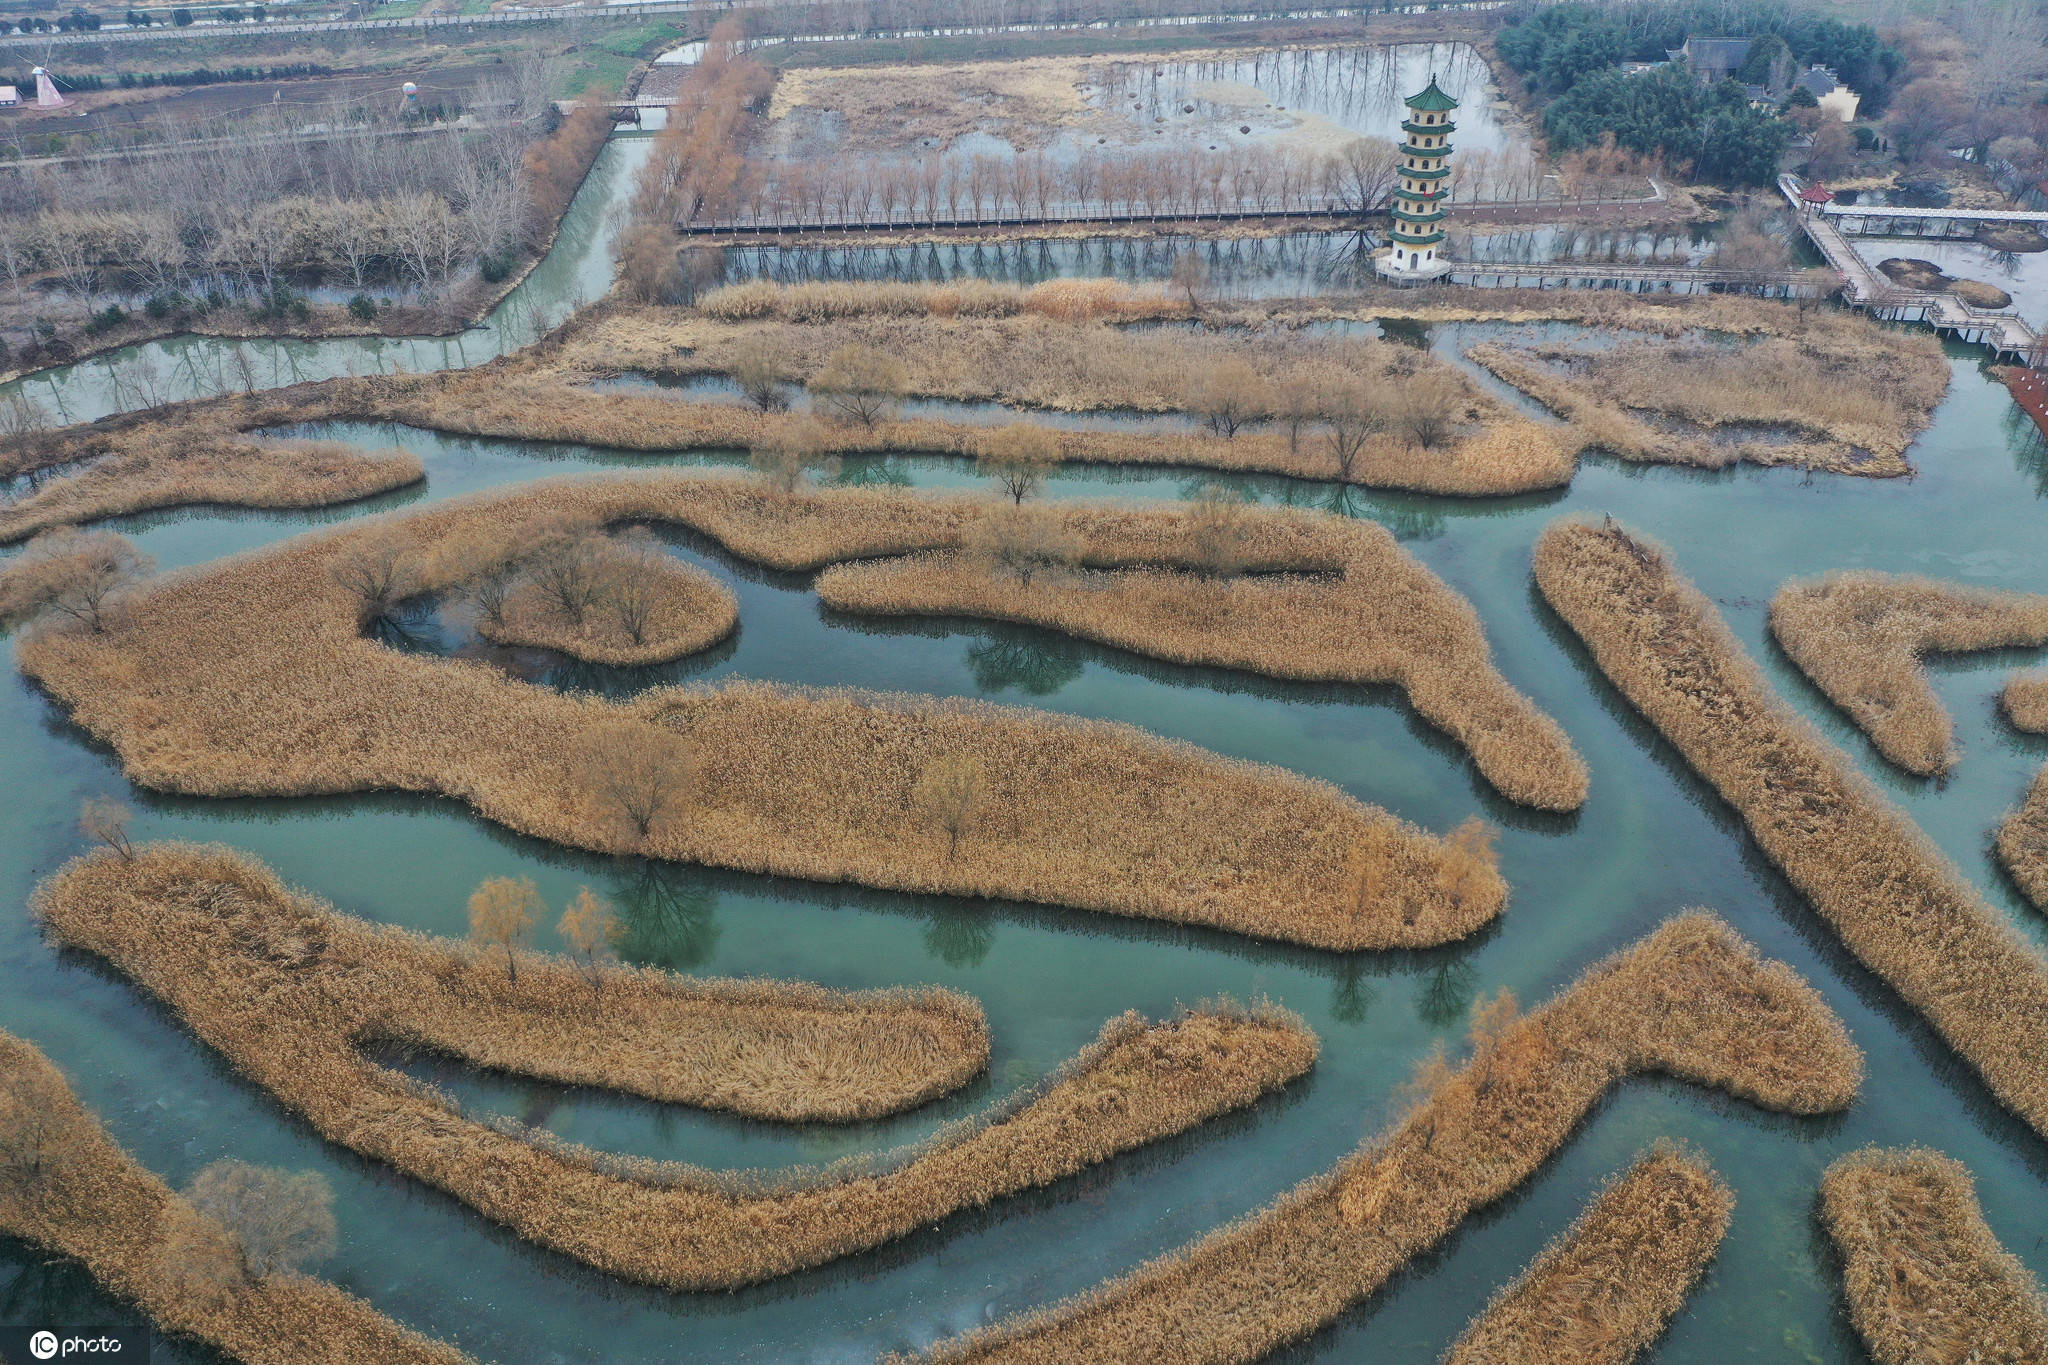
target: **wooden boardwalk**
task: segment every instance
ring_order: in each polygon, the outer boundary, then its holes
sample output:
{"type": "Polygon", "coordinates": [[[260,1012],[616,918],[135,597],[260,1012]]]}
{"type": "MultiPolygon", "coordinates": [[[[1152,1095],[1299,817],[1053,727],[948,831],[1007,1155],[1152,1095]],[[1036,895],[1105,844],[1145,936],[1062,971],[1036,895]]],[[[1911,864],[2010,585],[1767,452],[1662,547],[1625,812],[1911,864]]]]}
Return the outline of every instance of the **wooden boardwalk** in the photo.
{"type": "Polygon", "coordinates": [[[1941,334],[1990,348],[1997,359],[2012,358],[2029,362],[2042,352],[2041,335],[2025,321],[2010,312],[1976,309],[1952,293],[1908,289],[1896,284],[1861,258],[1832,217],[1800,202],[1801,181],[1789,173],[1779,177],[1779,186],[1809,239],[1843,281],[1843,298],[1848,305],[1884,320],[1925,323],[1941,334]]]}

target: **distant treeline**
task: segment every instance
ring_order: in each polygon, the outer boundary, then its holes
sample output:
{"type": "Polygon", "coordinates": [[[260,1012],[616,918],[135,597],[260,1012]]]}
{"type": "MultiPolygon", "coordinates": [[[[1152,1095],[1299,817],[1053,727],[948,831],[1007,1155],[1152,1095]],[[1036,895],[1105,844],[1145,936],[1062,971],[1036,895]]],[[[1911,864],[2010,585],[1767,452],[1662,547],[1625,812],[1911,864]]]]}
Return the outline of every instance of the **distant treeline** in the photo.
{"type": "Polygon", "coordinates": [[[1673,67],[1630,76],[1623,62],[1662,62],[1692,34],[1755,38],[1750,62],[1735,75],[1746,84],[1771,85],[1774,77],[1818,63],[1832,68],[1844,84],[1860,93],[1865,115],[1882,110],[1906,60],[1870,28],[1760,2],[1717,0],[1671,4],[1636,0],[1617,4],[1568,4],[1522,10],[1498,35],[1497,51],[1527,82],[1544,107],[1543,124],[1554,149],[1569,152],[1611,137],[1620,147],[1690,163],[1697,179],[1763,185],[1775,175],[1778,157],[1794,130],[1769,110],[1752,108],[1741,83],[1702,88],[1690,72],[1673,67]]]}
{"type": "MultiPolygon", "coordinates": [[[[1694,0],[1690,4],[1626,0],[1622,3],[1561,5],[1526,11],[1499,35],[1500,55],[1546,90],[1556,94],[1571,88],[1580,77],[1626,61],[1661,62],[1690,36],[1777,38],[1798,68],[1818,63],[1829,67],[1869,105],[1881,110],[1906,62],[1902,52],[1883,41],[1869,25],[1847,23],[1763,0],[1694,0]]],[[[1764,84],[1764,69],[1778,44],[1760,44],[1751,56],[1758,69],[1743,76],[1764,84]]]]}
{"type": "MultiPolygon", "coordinates": [[[[0,16],[0,32],[98,32],[105,22],[100,15],[76,7],[53,21],[33,15],[15,19],[0,16]]],[[[262,21],[268,16],[265,7],[261,4],[244,7],[223,7],[210,11],[214,17],[223,22],[262,21]]],[[[125,23],[132,28],[149,27],[166,22],[164,17],[150,12],[131,9],[124,14],[125,23]]],[[[168,22],[177,27],[191,26],[197,17],[204,17],[209,11],[178,8],[172,11],[168,22]]]]}
{"type": "MultiPolygon", "coordinates": [[[[163,72],[124,72],[115,77],[95,75],[51,75],[59,90],[93,92],[113,88],[121,89],[196,86],[221,83],[254,82],[333,75],[336,69],[313,63],[296,63],[269,67],[239,66],[219,69],[201,68],[185,71],[163,72]]],[[[33,75],[18,74],[7,78],[23,89],[33,88],[33,75]]]]}

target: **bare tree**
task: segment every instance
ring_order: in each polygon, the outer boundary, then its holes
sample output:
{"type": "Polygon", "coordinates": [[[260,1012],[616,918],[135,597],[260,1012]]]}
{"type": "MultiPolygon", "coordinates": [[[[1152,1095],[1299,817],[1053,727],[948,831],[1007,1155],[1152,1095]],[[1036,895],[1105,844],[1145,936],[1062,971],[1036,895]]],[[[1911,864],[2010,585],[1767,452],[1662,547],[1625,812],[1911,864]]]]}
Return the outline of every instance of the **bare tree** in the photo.
{"type": "Polygon", "coordinates": [[[1761,287],[1782,278],[1792,267],[1791,245],[1772,230],[1760,212],[1750,208],[1735,215],[1707,263],[1711,268],[1734,272],[1742,282],[1761,287]]]}
{"type": "Polygon", "coordinates": [[[576,955],[582,958],[594,992],[601,992],[603,983],[602,965],[612,959],[622,927],[610,903],[586,886],[579,888],[577,896],[565,910],[558,924],[558,932],[576,955]]]}
{"type": "Polygon", "coordinates": [[[903,363],[887,353],[871,346],[850,344],[833,351],[807,385],[822,409],[844,420],[871,427],[884,418],[909,384],[903,363]]]}
{"type": "Polygon", "coordinates": [[[1248,531],[1244,501],[1219,486],[1209,484],[1185,512],[1189,555],[1195,571],[1202,577],[1214,580],[1232,576],[1241,570],[1248,531]]]}
{"type": "Polygon", "coordinates": [[[625,831],[643,843],[687,804],[696,776],[696,757],[689,743],[673,732],[655,723],[621,721],[603,725],[589,733],[580,746],[582,777],[600,805],[625,831]]]}
{"type": "Polygon", "coordinates": [[[1906,85],[1893,99],[1885,117],[1886,130],[1898,155],[1908,162],[1916,161],[1943,142],[1965,119],[1964,100],[1954,87],[1934,78],[1923,78],[1906,85]]]}
{"type": "Polygon", "coordinates": [[[1059,441],[1049,429],[1035,424],[1013,423],[982,436],[976,461],[977,472],[994,480],[1017,506],[1037,490],[1060,461],[1059,441]]]}
{"type": "Polygon", "coordinates": [[[1327,387],[1321,401],[1319,414],[1323,424],[1326,443],[1331,452],[1339,479],[1348,482],[1366,442],[1383,423],[1383,412],[1377,397],[1362,378],[1345,376],[1327,387]]]}
{"type": "Polygon", "coordinates": [[[80,805],[79,831],[87,838],[114,850],[123,860],[133,860],[134,851],[126,830],[132,813],[126,804],[115,798],[104,796],[87,797],[80,805]]]}
{"type": "Polygon", "coordinates": [[[734,347],[727,362],[727,373],[749,403],[762,413],[777,411],[788,406],[788,399],[783,387],[790,377],[779,349],[763,336],[743,340],[734,347]]]}
{"type": "Polygon", "coordinates": [[[1433,449],[1451,431],[1464,398],[1455,382],[1441,371],[1430,369],[1406,378],[1399,389],[1396,414],[1401,429],[1423,450],[1433,449]]]}
{"type": "Polygon", "coordinates": [[[1384,203],[1396,182],[1402,161],[1401,153],[1393,142],[1380,137],[1357,137],[1348,142],[1325,162],[1326,191],[1332,199],[1352,212],[1367,213],[1377,209],[1384,203]]]}
{"type": "Polygon", "coordinates": [[[626,635],[636,645],[645,645],[654,614],[661,603],[663,590],[670,580],[670,560],[650,533],[638,527],[617,541],[603,557],[600,571],[599,600],[613,611],[626,635]]]}
{"type": "Polygon", "coordinates": [[[1199,252],[1191,248],[1184,248],[1175,255],[1171,268],[1170,287],[1185,297],[1190,314],[1199,314],[1201,310],[1201,297],[1208,285],[1210,274],[1208,263],[1199,252]]]}
{"type": "Polygon", "coordinates": [[[1473,1048],[1473,1065],[1477,1092],[1482,1098],[1490,1093],[1500,1078],[1500,1065],[1505,1044],[1520,1018],[1520,1010],[1513,993],[1504,987],[1498,994],[1476,1003],[1471,1016],[1470,1035],[1473,1048]]]}
{"type": "Polygon", "coordinates": [[[72,1098],[60,1074],[46,1063],[25,1063],[0,1074],[0,1189],[32,1202],[39,1202],[46,1194],[49,1179],[67,1159],[72,1126],[67,1120],[72,1098]]]}
{"type": "Polygon", "coordinates": [[[589,609],[598,601],[604,590],[604,545],[595,528],[587,523],[568,519],[555,519],[541,525],[524,560],[528,578],[547,601],[572,623],[581,628],[589,609]]]}
{"type": "Polygon", "coordinates": [[[505,952],[509,980],[516,981],[517,950],[527,942],[544,904],[531,877],[494,877],[482,881],[470,895],[467,906],[470,939],[481,948],[505,952]]]}
{"type": "Polygon", "coordinates": [[[200,1215],[181,1200],[172,1202],[165,1212],[157,1255],[157,1267],[188,1299],[214,1308],[221,1305],[247,1287],[248,1277],[243,1267],[240,1246],[233,1234],[216,1220],[200,1215]]]}
{"type": "Polygon", "coordinates": [[[330,564],[331,577],[356,598],[358,621],[365,626],[390,616],[399,603],[420,591],[420,555],[411,533],[403,527],[387,526],[356,535],[330,564]]]}
{"type": "Polygon", "coordinates": [[[813,472],[828,476],[838,471],[836,459],[825,454],[831,444],[827,432],[816,422],[808,418],[783,424],[750,450],[749,467],[765,485],[780,496],[788,497],[805,487],[813,472]]]}
{"type": "Polygon", "coordinates": [[[186,1188],[185,1198],[197,1213],[218,1223],[234,1238],[244,1279],[253,1280],[276,1273],[294,1271],[332,1255],[337,1242],[332,1191],[325,1178],[314,1171],[290,1172],[253,1166],[239,1161],[223,1159],[201,1169],[186,1188]]]}
{"type": "Polygon", "coordinates": [[[1201,416],[1212,431],[1226,438],[1234,438],[1241,427],[1269,414],[1273,404],[1271,389],[1264,377],[1242,359],[1232,356],[1213,361],[1197,372],[1191,383],[1185,400],[1189,409],[1201,416]]]}
{"type": "Polygon", "coordinates": [[[8,393],[0,401],[0,437],[13,439],[27,436],[49,429],[52,420],[47,409],[33,399],[16,390],[8,393]]]}
{"type": "Polygon", "coordinates": [[[913,807],[948,837],[948,861],[956,856],[959,841],[976,812],[981,800],[983,777],[981,766],[972,758],[963,756],[943,756],[928,761],[921,770],[913,792],[913,807]]]}
{"type": "Polygon", "coordinates": [[[1041,507],[1026,509],[1016,505],[991,511],[971,527],[963,541],[967,551],[987,564],[992,571],[1010,573],[1027,587],[1038,573],[1072,564],[1081,548],[1057,514],[1041,507]]]}
{"type": "Polygon", "coordinates": [[[2048,72],[2048,17],[2037,0],[1970,0],[1953,6],[1948,20],[1954,24],[1969,64],[1971,89],[1980,108],[2000,108],[2018,103],[2048,72]]]}
{"type": "Polygon", "coordinates": [[[0,602],[0,615],[28,617],[44,613],[64,617],[95,633],[103,633],[116,619],[128,593],[154,569],[154,562],[123,537],[111,532],[59,528],[36,536],[9,570],[0,602]]]}
{"type": "Polygon", "coordinates": [[[1290,453],[1298,452],[1302,429],[1321,418],[1324,394],[1331,387],[1332,377],[1315,369],[1297,365],[1291,367],[1272,385],[1270,411],[1272,417],[1287,427],[1290,453]]]}

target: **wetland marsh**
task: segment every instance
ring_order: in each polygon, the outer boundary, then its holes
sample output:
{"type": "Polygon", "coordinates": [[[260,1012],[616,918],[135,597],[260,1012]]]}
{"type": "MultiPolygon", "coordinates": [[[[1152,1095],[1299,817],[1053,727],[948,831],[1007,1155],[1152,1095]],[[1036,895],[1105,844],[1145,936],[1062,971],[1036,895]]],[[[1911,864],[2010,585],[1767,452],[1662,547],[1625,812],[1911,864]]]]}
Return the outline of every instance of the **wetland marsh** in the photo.
{"type": "MultiPolygon", "coordinates": [[[[1397,1114],[1397,1089],[1437,1042],[1459,1045],[1474,1001],[1504,987],[1536,1003],[1687,907],[1705,906],[1817,989],[1868,1059],[1862,1095],[1839,1117],[1776,1116],[1669,1080],[1638,1080],[1604,1099],[1559,1154],[1373,1298],[1275,1359],[1427,1365],[1615,1173],[1659,1136],[1692,1142],[1736,1193],[1736,1213],[1715,1265],[1646,1359],[1669,1365],[1864,1359],[1841,1314],[1839,1277],[1814,1218],[1815,1192],[1829,1163],[1864,1146],[1936,1145],[1971,1169],[1990,1230],[2035,1274],[2047,1273],[2048,1152],[1834,935],[1760,855],[1732,813],[1611,687],[1530,583],[1535,539],[1560,513],[1609,514],[1667,545],[1781,694],[1919,824],[1991,904],[2038,947],[2048,931],[1992,860],[1988,835],[2048,756],[2048,741],[2012,730],[1995,707],[2005,677],[2039,649],[1933,661],[1931,682],[1956,724],[1960,760],[1944,786],[1896,772],[1770,642],[1767,605],[1784,582],[1842,568],[1917,573],[1993,588],[2048,592],[2048,450],[1972,352],[1948,348],[1949,389],[1907,454],[1916,478],[1871,480],[1782,468],[1648,468],[1590,454],[1567,489],[1494,500],[1383,493],[1292,479],[1078,465],[1052,472],[1046,497],[1187,500],[1220,483],[1255,501],[1375,519],[1476,609],[1502,675],[1560,723],[1592,774],[1586,806],[1561,816],[1507,803],[1390,689],[1291,683],[1157,662],[1026,626],[849,617],[821,604],[811,576],[762,569],[680,536],[667,551],[715,577],[738,601],[738,631],[708,651],[646,670],[587,665],[535,650],[477,650],[538,684],[627,696],[658,682],[742,679],[982,698],[1109,720],[1316,778],[1435,832],[1477,815],[1495,823],[1510,900],[1500,920],[1467,941],[1424,952],[1338,954],[1074,911],[609,859],[515,836],[447,800],[386,794],[282,800],[165,797],[132,792],[117,763],[15,669],[15,639],[0,637],[0,784],[13,795],[0,839],[0,1026],[45,1050],[116,1139],[173,1186],[222,1156],[323,1172],[337,1190],[340,1249],[320,1272],[405,1325],[503,1365],[720,1360],[866,1362],[1051,1303],[1204,1235],[1330,1167],[1397,1114]],[[321,1140],[113,970],[48,945],[26,909],[31,888],[76,851],[79,799],[111,792],[135,802],[135,837],[225,841],[359,918],[459,936],[467,894],[485,876],[530,875],[551,905],[591,884],[620,908],[627,960],[705,975],[795,978],[843,989],[937,985],[971,994],[986,1008],[992,1052],[987,1078],[914,1112],[852,1126],[777,1125],[493,1074],[420,1066],[477,1112],[508,1114],[589,1146],[729,1171],[809,1164],[913,1143],[1047,1075],[1127,1008],[1157,1019],[1210,997],[1267,998],[1300,1013],[1322,1042],[1314,1072],[1275,1097],[1037,1192],[768,1286],[709,1297],[631,1287],[516,1239],[449,1199],[321,1140]]],[[[184,509],[110,522],[172,570],[275,544],[310,528],[565,472],[739,466],[743,451],[677,457],[329,422],[300,434],[418,456],[426,482],[357,504],[311,512],[184,509]]],[[[274,347],[280,382],[376,368],[468,365],[514,345],[517,310],[556,312],[610,278],[600,221],[640,143],[613,144],[547,262],[486,333],[436,341],[274,347]]],[[[76,1267],[0,1242],[0,1315],[9,1320],[130,1321],[76,1267]]],[[[850,455],[835,480],[987,489],[959,458],[850,455]]],[[[109,409],[105,361],[33,381],[74,421],[109,409]]],[[[1421,344],[1509,337],[1499,324],[1400,325],[1421,344]]],[[[204,375],[208,341],[144,347],[156,363],[204,375]]],[[[166,1341],[160,1360],[208,1361],[197,1347],[166,1341]]]]}

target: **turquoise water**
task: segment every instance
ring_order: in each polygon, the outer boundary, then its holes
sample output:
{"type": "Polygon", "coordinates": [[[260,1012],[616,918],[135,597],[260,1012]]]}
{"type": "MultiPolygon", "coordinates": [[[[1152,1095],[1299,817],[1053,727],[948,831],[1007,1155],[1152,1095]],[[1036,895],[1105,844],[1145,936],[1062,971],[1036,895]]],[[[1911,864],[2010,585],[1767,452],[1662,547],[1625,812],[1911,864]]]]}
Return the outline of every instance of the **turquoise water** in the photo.
{"type": "MultiPolygon", "coordinates": [[[[1677,1083],[1635,1083],[1615,1095],[1537,1178],[1287,1360],[1431,1362],[1489,1295],[1575,1214],[1601,1180],[1660,1135],[1694,1142],[1735,1186],[1739,1203],[1727,1247],[1652,1360],[1692,1364],[1861,1360],[1840,1324],[1833,1272],[1811,1217],[1817,1177],[1831,1158],[1866,1143],[1932,1142],[1972,1167],[1994,1229],[2036,1272],[2048,1272],[2048,1147],[1993,1105],[1980,1085],[1863,970],[1757,855],[1728,811],[1608,689],[1529,583],[1530,545],[1555,515],[1607,512],[1668,543],[1789,697],[1853,755],[2036,942],[2048,941],[2042,917],[2020,903],[1987,854],[1988,833],[2048,754],[1997,720],[1991,699],[2020,654],[1936,668],[1966,754],[1945,788],[1897,777],[1766,644],[1764,604],[1785,578],[1841,566],[1910,570],[2000,587],[2048,590],[2048,456],[1995,382],[1957,350],[1953,391],[1913,453],[1920,477],[1885,483],[1749,469],[1711,474],[1590,462],[1567,493],[1491,502],[1364,494],[1281,480],[1240,480],[1248,495],[1380,519],[1480,610],[1504,673],[1562,723],[1592,768],[1592,798],[1574,817],[1537,816],[1495,798],[1461,755],[1382,690],[1284,685],[1215,671],[1168,667],[1038,632],[958,623],[875,623],[824,612],[805,577],[762,573],[689,542],[675,551],[721,576],[740,598],[739,634],[686,672],[975,696],[1116,720],[1315,775],[1439,831],[1474,813],[1496,821],[1513,898],[1501,922],[1469,943],[1434,953],[1336,956],[1062,910],[896,895],[677,867],[653,874],[516,838],[447,803],[389,796],[306,801],[201,801],[133,793],[107,756],[13,672],[11,642],[0,639],[0,789],[13,794],[0,836],[0,1025],[47,1049],[122,1142],[175,1183],[220,1156],[323,1171],[337,1190],[342,1248],[322,1272],[408,1324],[501,1362],[864,1361],[1075,1292],[1188,1240],[1326,1168],[1387,1117],[1397,1084],[1437,1040],[1460,1036],[1472,996],[1505,986],[1533,1002],[1681,908],[1706,904],[1815,983],[1848,1023],[1872,1064],[1865,1096],[1838,1120],[1786,1120],[1677,1083]],[[448,935],[461,932],[465,895],[484,875],[530,874],[556,906],[588,883],[622,905],[637,958],[692,972],[805,977],[836,986],[949,984],[985,1002],[995,1042],[990,1077],[962,1095],[889,1122],[841,1128],[755,1124],[554,1087],[454,1076],[470,1104],[520,1115],[582,1142],[721,1167],[784,1166],[896,1146],[1044,1074],[1126,1007],[1159,1014],[1214,994],[1268,995],[1301,1012],[1325,1042],[1312,1076],[1249,1112],[863,1256],[738,1295],[668,1295],[626,1286],[511,1238],[460,1205],[316,1139],[108,970],[44,945],[23,908],[34,883],[81,847],[71,821],[81,796],[106,791],[133,801],[138,836],[224,840],[355,914],[448,935]]],[[[670,460],[357,426],[332,430],[365,445],[400,442],[426,461],[426,485],[359,507],[316,514],[170,513],[119,523],[165,565],[185,565],[282,539],[312,524],[566,471],[733,463],[738,456],[670,460]]],[[[91,1322],[123,1318],[70,1269],[0,1246],[0,1322],[91,1322]]],[[[1052,483],[1057,498],[1184,498],[1213,475],[1075,469],[1052,483]]],[[[971,487],[963,462],[851,460],[841,478],[971,487]]],[[[543,681],[620,688],[647,680],[602,669],[543,681]]]]}

